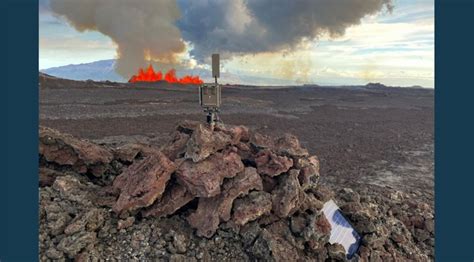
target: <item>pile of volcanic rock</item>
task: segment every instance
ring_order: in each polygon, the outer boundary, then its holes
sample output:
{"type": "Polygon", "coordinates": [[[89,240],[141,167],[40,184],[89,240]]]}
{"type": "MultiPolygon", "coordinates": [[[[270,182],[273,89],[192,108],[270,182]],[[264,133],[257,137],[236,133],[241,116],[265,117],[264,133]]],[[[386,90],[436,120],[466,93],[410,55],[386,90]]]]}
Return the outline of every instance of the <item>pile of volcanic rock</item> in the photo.
{"type": "Polygon", "coordinates": [[[146,221],[156,218],[183,217],[186,222],[205,243],[210,242],[224,229],[230,229],[240,242],[247,256],[251,259],[284,261],[303,260],[346,260],[345,251],[341,244],[328,244],[331,226],[321,210],[324,203],[330,199],[335,199],[356,229],[363,237],[362,246],[354,259],[366,261],[403,260],[427,260],[431,258],[434,244],[433,211],[424,205],[406,209],[402,197],[394,198],[402,193],[384,189],[377,193],[370,191],[361,196],[350,189],[341,189],[336,193],[319,184],[319,161],[301,146],[297,138],[287,134],[274,139],[242,126],[217,125],[214,129],[199,122],[184,121],[178,124],[168,143],[160,147],[144,144],[126,144],[118,147],[100,145],[73,137],[45,127],[40,127],[39,145],[40,161],[39,184],[43,188],[40,192],[40,252],[50,259],[64,257],[75,258],[88,250],[95,250],[99,244],[98,238],[108,239],[101,227],[114,221],[120,231],[130,227],[142,218],[146,221]]]}
{"type": "MultiPolygon", "coordinates": [[[[285,135],[275,140],[255,132],[250,132],[245,126],[230,126],[218,125],[212,130],[208,125],[192,122],[184,122],[178,126],[172,140],[159,151],[149,152],[143,160],[133,163],[113,181],[112,189],[118,194],[118,198],[112,209],[118,214],[135,214],[139,212],[144,216],[162,217],[171,215],[192,201],[198,201],[196,210],[187,217],[189,224],[196,229],[197,235],[209,238],[215,233],[221,223],[230,221],[238,227],[258,219],[270,222],[291,216],[297,212],[304,212],[310,209],[310,214],[317,214],[323,203],[316,198],[315,194],[319,178],[319,162],[315,156],[309,156],[308,152],[300,146],[298,139],[291,135],[285,135]]],[[[322,216],[317,216],[322,227],[327,227],[328,223],[322,216]]]]}

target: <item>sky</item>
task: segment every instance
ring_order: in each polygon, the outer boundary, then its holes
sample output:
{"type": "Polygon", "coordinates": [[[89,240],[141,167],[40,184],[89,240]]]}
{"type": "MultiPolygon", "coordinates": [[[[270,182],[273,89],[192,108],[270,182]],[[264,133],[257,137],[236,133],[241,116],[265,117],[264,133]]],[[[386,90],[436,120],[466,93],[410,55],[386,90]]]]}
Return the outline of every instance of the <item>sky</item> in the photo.
{"type": "MultiPolygon", "coordinates": [[[[364,16],[359,24],[348,26],[343,35],[335,36],[328,34],[321,34],[315,39],[304,39],[291,49],[244,53],[240,53],[230,56],[223,62],[222,71],[234,74],[280,79],[286,83],[291,82],[298,84],[353,85],[377,82],[393,86],[410,86],[417,85],[434,89],[434,0],[393,0],[393,9],[391,13],[386,10],[364,16]]],[[[80,33],[62,17],[56,15],[51,11],[48,0],[40,0],[39,11],[39,70],[65,65],[84,63],[115,58],[117,45],[110,37],[97,31],[89,30],[80,33]]],[[[193,43],[187,43],[185,56],[190,67],[209,67],[204,61],[193,58],[193,43]]],[[[185,17],[188,13],[184,12],[180,15],[185,17]]]]}

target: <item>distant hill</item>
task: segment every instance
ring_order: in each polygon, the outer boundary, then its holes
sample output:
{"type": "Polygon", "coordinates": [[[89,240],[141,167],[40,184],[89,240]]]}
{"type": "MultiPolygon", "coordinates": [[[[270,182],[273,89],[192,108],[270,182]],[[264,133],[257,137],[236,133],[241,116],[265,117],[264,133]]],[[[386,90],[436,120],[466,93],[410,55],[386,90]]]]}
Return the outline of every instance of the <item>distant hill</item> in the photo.
{"type": "Polygon", "coordinates": [[[114,67],[115,59],[111,59],[109,60],[102,60],[89,63],[76,64],[72,64],[64,66],[54,67],[46,69],[39,71],[49,75],[72,80],[87,80],[89,79],[97,81],[104,81],[106,80],[118,82],[125,82],[126,80],[115,72],[114,67]]]}

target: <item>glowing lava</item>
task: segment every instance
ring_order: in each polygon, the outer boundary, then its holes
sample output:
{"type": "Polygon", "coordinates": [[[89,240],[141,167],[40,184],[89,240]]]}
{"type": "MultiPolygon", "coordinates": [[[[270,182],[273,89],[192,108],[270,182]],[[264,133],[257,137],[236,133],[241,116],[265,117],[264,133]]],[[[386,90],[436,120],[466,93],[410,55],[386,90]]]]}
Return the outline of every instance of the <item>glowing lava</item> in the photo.
{"type": "Polygon", "coordinates": [[[155,72],[151,64],[146,71],[140,68],[138,74],[131,77],[128,83],[145,82],[150,82],[165,81],[169,83],[192,84],[202,84],[204,80],[201,80],[199,76],[186,75],[181,78],[176,78],[176,72],[174,69],[170,69],[163,77],[162,71],[155,72]]]}

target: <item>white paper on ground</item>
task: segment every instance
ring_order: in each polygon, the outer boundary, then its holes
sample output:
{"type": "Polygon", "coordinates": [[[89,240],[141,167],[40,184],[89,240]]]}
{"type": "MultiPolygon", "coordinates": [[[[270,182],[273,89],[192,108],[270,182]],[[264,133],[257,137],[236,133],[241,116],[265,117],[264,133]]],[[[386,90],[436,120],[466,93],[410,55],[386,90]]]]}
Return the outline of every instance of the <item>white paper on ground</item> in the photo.
{"type": "Polygon", "coordinates": [[[325,203],[322,210],[325,216],[331,225],[331,232],[329,242],[330,244],[339,243],[345,248],[347,257],[351,258],[358,249],[360,244],[361,237],[350,224],[347,219],[343,216],[339,208],[333,200],[329,200],[329,201],[325,203]]]}

